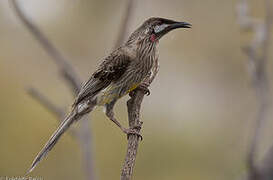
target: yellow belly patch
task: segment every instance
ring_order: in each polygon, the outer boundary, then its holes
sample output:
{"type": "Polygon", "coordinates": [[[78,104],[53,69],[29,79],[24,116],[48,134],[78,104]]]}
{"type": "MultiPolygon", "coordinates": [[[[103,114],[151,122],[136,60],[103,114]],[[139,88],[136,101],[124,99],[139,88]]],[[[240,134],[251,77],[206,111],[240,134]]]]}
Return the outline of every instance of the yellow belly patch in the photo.
{"type": "Polygon", "coordinates": [[[126,95],[137,88],[140,83],[136,83],[138,84],[133,84],[130,89],[125,92],[125,93],[121,95],[115,93],[119,92],[119,91],[114,89],[117,87],[110,86],[106,89],[100,93],[99,93],[97,97],[98,99],[98,105],[102,105],[101,106],[109,103],[113,100],[116,99],[121,98],[121,97],[126,95]]]}
{"type": "Polygon", "coordinates": [[[137,84],[133,84],[133,85],[127,92],[127,94],[136,89],[139,85],[139,83],[137,84]]]}

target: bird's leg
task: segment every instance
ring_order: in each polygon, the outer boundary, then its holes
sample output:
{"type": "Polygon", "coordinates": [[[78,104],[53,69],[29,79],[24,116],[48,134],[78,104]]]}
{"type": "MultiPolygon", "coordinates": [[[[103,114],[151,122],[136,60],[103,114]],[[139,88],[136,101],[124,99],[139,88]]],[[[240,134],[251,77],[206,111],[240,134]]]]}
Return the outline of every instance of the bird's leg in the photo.
{"type": "Polygon", "coordinates": [[[139,133],[135,130],[140,127],[138,126],[142,126],[141,125],[133,127],[134,128],[129,128],[127,129],[122,126],[119,121],[115,118],[113,109],[116,102],[116,100],[113,101],[105,105],[106,111],[105,113],[108,118],[113,122],[126,134],[128,139],[128,135],[133,134],[134,134],[140,137],[141,141],[143,138],[140,133],[139,133]]]}

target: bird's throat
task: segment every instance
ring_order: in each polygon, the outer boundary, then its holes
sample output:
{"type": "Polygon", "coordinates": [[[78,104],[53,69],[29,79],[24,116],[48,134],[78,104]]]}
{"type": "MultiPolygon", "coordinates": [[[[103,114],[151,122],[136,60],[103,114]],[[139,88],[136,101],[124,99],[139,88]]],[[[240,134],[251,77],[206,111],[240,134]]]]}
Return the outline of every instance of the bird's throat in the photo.
{"type": "Polygon", "coordinates": [[[150,41],[153,42],[155,42],[157,39],[156,35],[154,34],[153,33],[150,37],[150,41]]]}

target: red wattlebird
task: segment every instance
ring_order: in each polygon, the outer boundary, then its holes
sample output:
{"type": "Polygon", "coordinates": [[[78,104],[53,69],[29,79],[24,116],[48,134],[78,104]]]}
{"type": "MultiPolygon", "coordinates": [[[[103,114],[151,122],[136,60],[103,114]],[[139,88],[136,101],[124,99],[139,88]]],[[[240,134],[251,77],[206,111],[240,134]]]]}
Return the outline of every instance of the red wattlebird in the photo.
{"type": "Polygon", "coordinates": [[[33,162],[28,172],[31,172],[36,166],[54,146],[62,135],[69,127],[72,123],[80,119],[84,115],[92,111],[97,106],[105,106],[107,117],[112,121],[126,134],[137,134],[134,129],[127,129],[121,126],[121,125],[114,116],[113,108],[117,100],[126,95],[137,88],[142,88],[149,92],[146,86],[142,82],[151,75],[151,71],[155,64],[157,57],[158,59],[157,46],[160,38],[172,30],[179,28],[190,28],[191,24],[184,22],[179,22],[162,18],[151,18],[147,20],[138,28],[133,32],[126,43],[112,52],[110,55],[103,59],[96,70],[82,87],[72,107],[72,110],[62,122],[36,157],[33,162]]]}

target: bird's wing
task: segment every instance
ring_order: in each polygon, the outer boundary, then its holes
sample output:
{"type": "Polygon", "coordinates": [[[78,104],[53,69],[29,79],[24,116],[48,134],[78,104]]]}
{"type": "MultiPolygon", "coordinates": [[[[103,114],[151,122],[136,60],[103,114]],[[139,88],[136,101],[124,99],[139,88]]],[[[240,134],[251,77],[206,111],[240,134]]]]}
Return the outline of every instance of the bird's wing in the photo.
{"type": "MultiPolygon", "coordinates": [[[[91,77],[85,84],[82,88],[75,102],[74,107],[78,104],[83,100],[87,98],[91,98],[95,95],[101,90],[107,87],[110,83],[115,81],[119,79],[128,67],[131,61],[129,57],[125,55],[121,54],[113,54],[108,57],[100,64],[98,68],[91,77]]],[[[37,165],[55,145],[61,136],[69,127],[72,123],[82,116],[78,116],[77,112],[74,108],[72,111],[65,119],[51,137],[44,147],[39,153],[34,160],[28,172],[29,174],[37,165]]]]}
{"type": "Polygon", "coordinates": [[[92,99],[99,92],[104,89],[112,82],[114,82],[118,80],[123,74],[127,69],[131,61],[131,58],[123,53],[115,52],[109,56],[102,61],[98,68],[92,75],[88,81],[83,85],[74,103],[74,106],[86,99],[92,99]]]}

